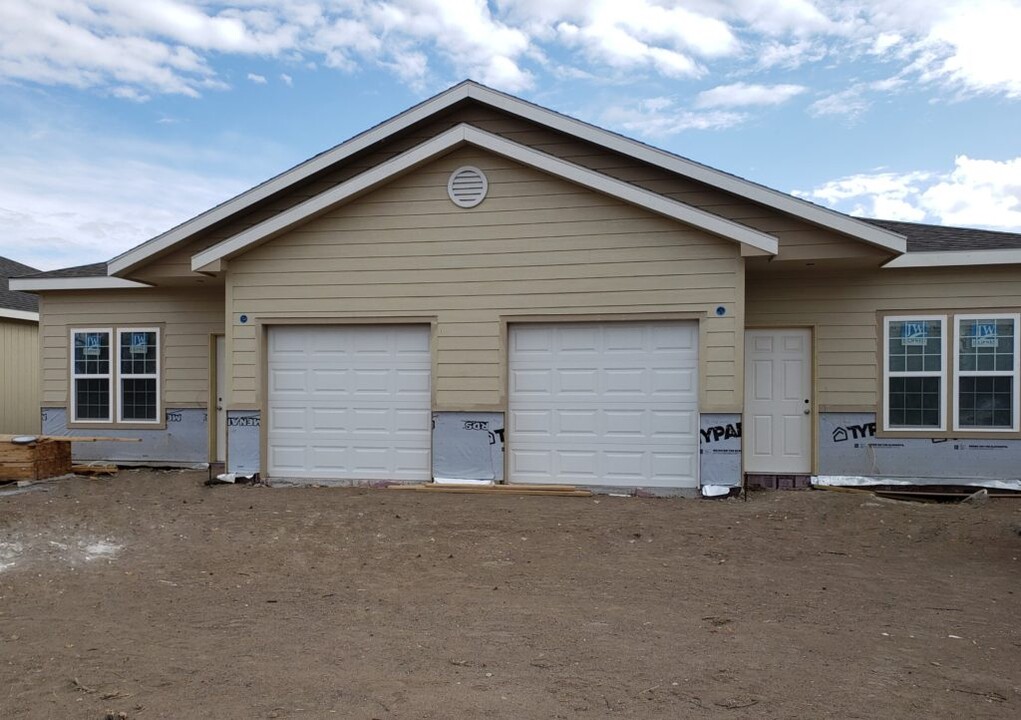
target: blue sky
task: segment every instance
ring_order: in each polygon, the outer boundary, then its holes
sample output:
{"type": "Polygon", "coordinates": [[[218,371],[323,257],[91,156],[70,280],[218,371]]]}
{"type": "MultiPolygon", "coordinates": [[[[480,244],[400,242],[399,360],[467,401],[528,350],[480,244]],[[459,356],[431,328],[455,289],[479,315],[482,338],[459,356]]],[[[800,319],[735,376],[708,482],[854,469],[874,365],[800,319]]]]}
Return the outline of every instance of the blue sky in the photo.
{"type": "Polygon", "coordinates": [[[104,260],[468,77],[729,172],[846,212],[884,218],[1021,231],[1021,15],[1021,0],[490,0],[241,0],[223,3],[186,0],[5,0],[0,5],[0,253],[44,269],[104,260]]]}

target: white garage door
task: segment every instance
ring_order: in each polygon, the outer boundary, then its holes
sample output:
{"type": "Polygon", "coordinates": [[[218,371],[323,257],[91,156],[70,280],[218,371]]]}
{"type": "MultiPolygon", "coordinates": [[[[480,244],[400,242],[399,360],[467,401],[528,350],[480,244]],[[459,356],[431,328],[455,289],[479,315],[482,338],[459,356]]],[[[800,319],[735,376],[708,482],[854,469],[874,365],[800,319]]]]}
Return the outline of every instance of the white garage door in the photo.
{"type": "Polygon", "coordinates": [[[431,424],[429,327],[425,326],[280,326],[268,330],[268,471],[271,477],[288,478],[430,480],[430,434],[431,424]]]}
{"type": "Polygon", "coordinates": [[[513,482],[697,488],[698,432],[698,330],[695,322],[612,322],[608,323],[528,324],[510,326],[508,470],[513,482]]]}

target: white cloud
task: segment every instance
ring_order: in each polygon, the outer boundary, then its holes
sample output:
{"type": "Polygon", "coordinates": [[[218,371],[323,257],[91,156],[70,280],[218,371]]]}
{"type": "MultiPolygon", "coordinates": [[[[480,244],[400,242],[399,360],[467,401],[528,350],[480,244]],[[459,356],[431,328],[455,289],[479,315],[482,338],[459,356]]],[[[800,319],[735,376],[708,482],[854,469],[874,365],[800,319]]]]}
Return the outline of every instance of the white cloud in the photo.
{"type": "Polygon", "coordinates": [[[765,106],[782,104],[807,90],[805,86],[790,84],[762,85],[740,82],[731,84],[718,86],[699,93],[695,101],[695,106],[699,108],[716,108],[723,107],[728,108],[752,106],[765,106]]]}
{"type": "Polygon", "coordinates": [[[280,76],[281,81],[289,87],[293,87],[293,77],[285,73],[281,73],[280,76]]]}
{"type": "Polygon", "coordinates": [[[632,106],[612,106],[602,113],[601,121],[624,132],[652,138],[674,135],[687,130],[720,130],[740,124],[748,117],[743,113],[721,110],[694,111],[679,107],[671,100],[667,98],[658,97],[639,102],[632,106]]]}
{"type": "Polygon", "coordinates": [[[850,120],[854,120],[868,109],[872,103],[865,96],[865,85],[856,85],[842,91],[828,94],[812,103],[809,107],[809,113],[815,117],[832,116],[843,116],[850,120]]]}
{"type": "Polygon", "coordinates": [[[794,191],[796,195],[857,215],[897,220],[1001,229],[1021,232],[1021,157],[1002,161],[970,158],[963,155],[955,157],[954,169],[941,172],[919,171],[901,173],[891,172],[864,173],[833,180],[809,191],[794,191]]]}
{"type": "MultiPolygon", "coordinates": [[[[218,66],[233,57],[272,59],[351,72],[364,67],[381,67],[418,90],[467,76],[512,92],[533,88],[539,72],[559,73],[558,65],[586,65],[598,79],[699,78],[721,69],[740,72],[794,68],[825,61],[839,66],[866,57],[891,66],[888,75],[963,93],[993,93],[1021,99],[1021,44],[1015,41],[1021,18],[1019,0],[693,0],[683,3],[646,0],[403,0],[167,0],[4,0],[0,5],[0,79],[98,89],[137,101],[159,94],[198,95],[207,90],[226,88],[218,66]]],[[[886,93],[902,90],[907,83],[873,90],[886,93]]]]}
{"type": "Polygon", "coordinates": [[[54,159],[7,157],[0,165],[0,254],[43,269],[90,263],[107,259],[186,220],[243,190],[248,183],[236,179],[212,177],[152,163],[113,157],[103,163],[61,158],[59,174],[51,170],[59,163],[54,159]]]}
{"type": "Polygon", "coordinates": [[[247,79],[255,84],[260,84],[262,85],[267,84],[267,80],[265,76],[253,73],[247,73],[247,79]]]}

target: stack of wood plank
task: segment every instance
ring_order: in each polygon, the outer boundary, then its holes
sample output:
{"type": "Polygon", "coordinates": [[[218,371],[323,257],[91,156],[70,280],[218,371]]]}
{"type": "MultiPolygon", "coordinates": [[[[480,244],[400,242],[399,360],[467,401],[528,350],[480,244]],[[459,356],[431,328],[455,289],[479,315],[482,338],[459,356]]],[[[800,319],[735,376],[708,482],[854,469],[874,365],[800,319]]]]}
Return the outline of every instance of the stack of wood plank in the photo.
{"type": "Polygon", "coordinates": [[[499,484],[489,485],[443,483],[445,484],[426,483],[422,484],[398,484],[387,486],[391,490],[418,492],[486,494],[493,495],[531,495],[561,497],[591,497],[593,492],[570,485],[499,484]]]}
{"type": "MultiPolygon", "coordinates": [[[[139,438],[79,437],[39,435],[28,436],[0,435],[0,482],[23,480],[36,481],[72,473],[71,442],[141,442],[139,438]]],[[[106,472],[115,472],[108,466],[103,466],[106,472]]]]}
{"type": "Polygon", "coordinates": [[[71,445],[67,442],[55,441],[40,436],[36,441],[24,444],[12,442],[12,436],[0,436],[0,482],[20,480],[39,480],[71,473],[71,445]]]}

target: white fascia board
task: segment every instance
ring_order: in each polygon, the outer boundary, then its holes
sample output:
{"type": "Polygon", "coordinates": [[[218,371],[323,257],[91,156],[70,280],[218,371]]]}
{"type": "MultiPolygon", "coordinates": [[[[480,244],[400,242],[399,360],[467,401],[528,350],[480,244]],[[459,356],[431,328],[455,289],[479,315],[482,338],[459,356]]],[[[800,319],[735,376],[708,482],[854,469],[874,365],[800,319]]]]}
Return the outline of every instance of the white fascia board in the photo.
{"type": "Polygon", "coordinates": [[[901,235],[758,184],[689,160],[620,135],[476,84],[468,86],[469,96],[491,106],[648,163],[688,177],[816,224],[897,253],[906,253],[906,238],[901,235]]]}
{"type": "Polygon", "coordinates": [[[39,322],[39,315],[37,312],[23,311],[6,308],[0,308],[0,318],[5,318],[35,322],[39,322]]]}
{"type": "Polygon", "coordinates": [[[116,277],[102,276],[94,276],[90,277],[82,277],[34,278],[11,279],[8,287],[12,290],[32,292],[43,291],[70,290],[117,289],[144,288],[153,287],[148,284],[116,277]]]}
{"type": "Polygon", "coordinates": [[[406,152],[269,219],[192,256],[192,271],[204,271],[218,261],[242,252],[253,245],[270,239],[340,204],[375,188],[406,172],[462,144],[470,144],[650,211],[694,226],[727,239],[751,246],[770,254],[776,254],[778,247],[777,238],[627,183],[600,174],[465,124],[460,124],[411,149],[406,152]]]}
{"type": "Polygon", "coordinates": [[[110,260],[108,264],[108,273],[113,276],[128,272],[144,262],[148,258],[237,213],[245,210],[273,195],[345,159],[466,98],[470,83],[464,82],[329,150],[320,154],[162,234],[110,260]]]}
{"type": "Polygon", "coordinates": [[[885,269],[943,267],[991,265],[1016,264],[1021,264],[1021,249],[994,249],[992,250],[917,252],[907,253],[891,260],[882,266],[885,269]]]}
{"type": "Polygon", "coordinates": [[[906,252],[906,241],[903,236],[769,188],[705,166],[508,95],[491,90],[470,81],[465,81],[434,97],[327,151],[116,257],[108,263],[109,275],[121,275],[134,269],[152,256],[168,249],[197,233],[381,141],[469,97],[490,106],[682,175],[686,176],[831,229],[898,253],[906,252]]]}

